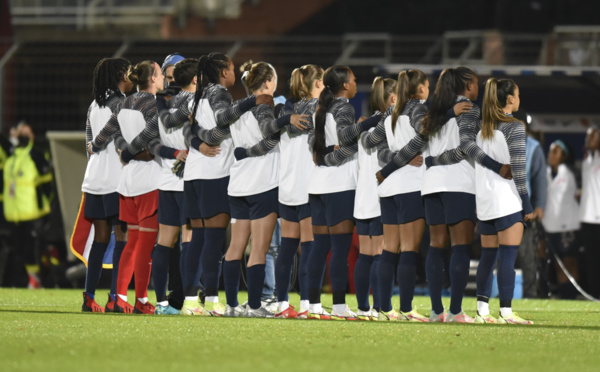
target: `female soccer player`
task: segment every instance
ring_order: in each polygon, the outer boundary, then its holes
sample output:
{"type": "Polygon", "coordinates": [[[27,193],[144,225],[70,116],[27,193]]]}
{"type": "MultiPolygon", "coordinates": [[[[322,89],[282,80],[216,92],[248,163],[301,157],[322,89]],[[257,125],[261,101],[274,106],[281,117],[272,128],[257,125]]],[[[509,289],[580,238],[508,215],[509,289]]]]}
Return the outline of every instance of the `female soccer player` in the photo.
{"type": "Polygon", "coordinates": [[[312,150],[315,161],[319,166],[313,170],[308,188],[315,242],[309,258],[309,319],[329,319],[330,315],[321,308],[320,295],[324,267],[329,249],[333,250],[330,261],[330,274],[332,283],[333,299],[332,319],[343,320],[356,320],[356,314],[349,309],[345,302],[348,267],[347,258],[351,243],[354,226],[353,214],[357,172],[356,153],[358,149],[357,139],[358,135],[376,125],[381,116],[374,116],[355,125],[354,110],[348,100],[356,95],[356,81],[353,73],[347,66],[335,65],[326,70],[323,80],[325,87],[321,93],[315,117],[314,137],[312,143],[312,150]],[[333,150],[333,146],[341,146],[338,151],[326,154],[328,148],[333,150]]]}
{"type": "Polygon", "coordinates": [[[491,169],[478,163],[475,164],[475,183],[477,216],[480,222],[479,227],[481,235],[482,255],[477,274],[478,313],[474,322],[481,323],[521,324],[533,324],[512,311],[511,303],[514,291],[515,277],[514,266],[524,229],[524,221],[531,221],[534,216],[527,189],[526,178],[525,124],[512,118],[512,113],[518,110],[520,103],[518,86],[510,79],[497,80],[491,77],[486,83],[483,104],[481,130],[477,137],[477,145],[487,154],[500,161],[511,165],[512,180],[503,178],[491,169]],[[491,284],[497,251],[498,259],[498,285],[500,305],[500,314],[497,320],[490,315],[488,302],[491,291],[491,284]]]}
{"type": "MultiPolygon", "coordinates": [[[[124,226],[118,221],[119,209],[119,197],[117,189],[122,166],[113,141],[109,141],[104,151],[90,154],[81,190],[85,193],[85,205],[84,216],[94,220],[94,239],[89,255],[87,265],[86,281],[82,311],[103,312],[103,308],[95,302],[95,291],[101,272],[103,259],[110,239],[111,229],[114,224],[115,230],[115,246],[113,256],[113,278],[108,302],[105,311],[112,312],[115,301],[118,269],[120,257],[127,240],[124,226]]],[[[94,70],[93,87],[93,94],[94,100],[88,109],[86,128],[86,143],[90,142],[101,130],[112,115],[117,113],[119,107],[126,94],[131,91],[133,85],[126,75],[132,64],[128,60],[121,58],[104,58],[98,62],[94,70]]]]}
{"type": "MultiPolygon", "coordinates": [[[[369,133],[363,133],[360,138],[358,149],[358,174],[354,210],[354,216],[356,220],[356,229],[359,239],[359,253],[354,272],[355,288],[358,306],[357,315],[358,320],[371,320],[378,316],[378,311],[381,306],[377,272],[373,269],[374,259],[381,255],[384,243],[383,228],[381,221],[381,210],[379,204],[379,198],[377,194],[377,180],[373,175],[380,169],[378,157],[377,148],[367,148],[364,143],[369,133]],[[373,311],[369,304],[369,294],[371,287],[373,291],[373,311]]],[[[392,79],[385,79],[381,77],[376,77],[372,85],[371,98],[371,107],[376,115],[383,115],[388,109],[396,103],[396,81],[392,79]]]]}
{"type": "MultiPolygon", "coordinates": [[[[184,288],[185,298],[182,314],[193,315],[218,315],[239,314],[243,309],[234,307],[224,310],[218,300],[219,270],[227,226],[230,220],[230,210],[227,192],[230,168],[233,161],[233,150],[229,127],[234,122],[243,114],[255,106],[264,103],[272,103],[272,96],[266,95],[252,96],[233,103],[232,98],[227,89],[235,83],[234,63],[223,53],[211,53],[200,58],[198,62],[197,75],[198,87],[195,94],[191,117],[196,121],[191,128],[194,133],[190,139],[190,148],[184,172],[184,188],[187,217],[191,219],[192,235],[190,245],[183,259],[187,264],[184,288]],[[201,254],[206,298],[206,306],[201,310],[198,303],[198,288],[199,274],[197,270],[201,254]],[[220,148],[219,153],[212,157],[206,156],[199,150],[203,142],[220,148]]],[[[239,261],[224,264],[239,265],[239,261]]]]}
{"type": "Polygon", "coordinates": [[[447,111],[458,102],[476,100],[478,95],[478,78],[473,71],[466,67],[446,68],[439,78],[429,112],[423,118],[423,133],[429,137],[425,160],[427,168],[424,174],[421,193],[424,199],[426,221],[430,228],[430,244],[426,264],[426,271],[432,305],[430,321],[437,322],[442,321],[468,323],[473,323],[473,318],[462,312],[462,300],[468,279],[469,261],[469,248],[472,241],[475,221],[474,168],[471,162],[475,161],[505,177],[510,173],[510,166],[500,164],[488,156],[474,143],[480,124],[480,109],[475,103],[469,111],[449,120],[447,118],[447,111]],[[450,264],[451,294],[450,311],[446,316],[441,299],[441,294],[443,283],[443,256],[449,231],[452,254],[450,264]]]}

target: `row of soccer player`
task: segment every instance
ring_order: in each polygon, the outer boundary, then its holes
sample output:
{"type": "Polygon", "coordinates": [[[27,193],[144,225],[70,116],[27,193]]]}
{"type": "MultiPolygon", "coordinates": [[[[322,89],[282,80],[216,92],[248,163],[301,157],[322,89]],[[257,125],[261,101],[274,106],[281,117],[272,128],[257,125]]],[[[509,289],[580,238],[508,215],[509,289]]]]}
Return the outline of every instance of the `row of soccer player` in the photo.
{"type": "Polygon", "coordinates": [[[355,112],[349,101],[357,92],[355,76],[348,67],[337,65],[325,69],[308,64],[293,71],[290,85],[292,97],[283,105],[274,106],[273,95],[277,85],[277,74],[271,64],[246,62],[241,68],[248,97],[234,102],[228,89],[235,84],[235,64],[222,53],[212,53],[197,59],[184,59],[174,64],[173,76],[182,89],[168,100],[155,95],[164,88],[163,72],[157,63],[146,60],[133,67],[125,59],[102,59],[94,72],[94,100],[88,112],[88,150],[90,158],[83,185],[86,217],[95,219],[96,235],[89,258],[83,311],[105,311],[93,300],[112,220],[116,217],[127,224],[127,238],[118,233],[113,261],[115,268],[107,311],[170,314],[179,312],[168,304],[166,293],[169,257],[181,229],[182,246],[180,267],[185,296],[181,314],[353,320],[362,319],[532,324],[511,311],[516,253],[526,221],[533,217],[526,184],[525,125],[510,115],[519,108],[519,90],[514,81],[490,79],[486,82],[482,111],[474,102],[480,93],[477,75],[467,67],[449,68],[442,72],[429,108],[423,104],[429,97],[428,77],[419,70],[402,71],[396,80],[377,78],[373,85],[372,102],[376,114],[355,122],[355,112]],[[261,306],[260,297],[265,275],[265,258],[278,215],[282,222],[281,248],[275,266],[278,309],[275,314],[261,306]],[[431,241],[425,266],[432,308],[428,318],[413,309],[417,254],[426,221],[430,228],[431,241]],[[474,319],[462,311],[462,300],[468,277],[469,261],[468,251],[477,220],[482,237],[482,255],[477,275],[477,315],[474,319]],[[355,226],[360,239],[360,253],[355,272],[358,312],[351,311],[345,302],[348,273],[347,259],[355,226]],[[299,247],[301,300],[298,312],[288,301],[292,264],[299,247]],[[250,235],[252,248],[247,267],[248,304],[244,309],[237,302],[242,259],[250,235]],[[322,309],[320,297],[327,255],[331,250],[330,273],[334,303],[331,314],[322,309]],[[450,307],[446,313],[441,300],[444,272],[443,253],[449,239],[452,252],[450,264],[451,292],[450,307]],[[231,222],[231,242],[222,265],[227,305],[219,304],[218,289],[225,229],[231,222]],[[499,318],[490,315],[488,303],[492,288],[493,270],[498,260],[499,318]],[[400,312],[393,310],[391,296],[395,270],[400,284],[400,312]],[[127,303],[127,287],[135,271],[136,306],[127,303]],[[158,305],[149,304],[147,294],[151,267],[158,305]],[[205,291],[205,306],[199,304],[197,288],[201,269],[205,291]],[[381,308],[372,309],[368,301],[371,287],[381,308]],[[125,97],[134,84],[139,91],[125,97]]]}

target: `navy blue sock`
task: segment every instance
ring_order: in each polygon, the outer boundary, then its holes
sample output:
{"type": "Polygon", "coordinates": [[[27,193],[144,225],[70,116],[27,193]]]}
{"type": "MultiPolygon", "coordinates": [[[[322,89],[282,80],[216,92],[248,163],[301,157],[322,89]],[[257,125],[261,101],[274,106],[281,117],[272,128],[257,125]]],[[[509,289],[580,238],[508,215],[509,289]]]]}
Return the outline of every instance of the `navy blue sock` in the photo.
{"type": "Polygon", "coordinates": [[[367,311],[370,309],[369,302],[370,278],[371,268],[373,260],[373,256],[363,254],[359,254],[355,266],[354,273],[354,277],[356,296],[359,310],[363,311],[367,311]]]}
{"type": "Polygon", "coordinates": [[[327,256],[331,248],[330,234],[314,234],[314,244],[309,257],[308,258],[308,281],[309,299],[310,303],[320,303],[320,297],[323,280],[325,273],[325,268],[327,256]]]}
{"type": "Polygon", "coordinates": [[[290,238],[282,237],[280,247],[275,264],[275,274],[277,298],[279,302],[288,300],[288,293],[290,284],[293,261],[300,243],[300,239],[296,238],[290,238]]]}
{"type": "Polygon", "coordinates": [[[412,304],[416,282],[416,266],[418,257],[418,253],[413,251],[408,251],[400,253],[399,263],[397,271],[397,275],[399,284],[400,296],[400,311],[405,312],[410,312],[412,309],[412,304]]]}
{"type": "Polygon", "coordinates": [[[388,312],[393,309],[391,300],[394,280],[394,273],[396,270],[395,262],[397,264],[399,255],[388,251],[384,250],[381,256],[379,264],[379,280],[381,300],[381,311],[388,312]]]}
{"type": "Polygon", "coordinates": [[[93,241],[90,252],[88,257],[88,261],[86,277],[85,288],[86,293],[93,299],[95,296],[95,291],[101,274],[102,268],[103,259],[107,249],[108,243],[102,243],[93,241]]]}
{"type": "Polygon", "coordinates": [[[114,296],[116,295],[118,274],[120,258],[124,248],[127,242],[125,241],[116,241],[113,253],[112,263],[113,263],[112,275],[112,279],[110,293],[114,296]]]}
{"type": "Polygon", "coordinates": [[[476,280],[477,288],[476,292],[478,301],[488,302],[492,292],[493,272],[496,262],[498,254],[498,248],[490,248],[482,247],[481,251],[481,255],[476,274],[476,280]]]}
{"type": "Polygon", "coordinates": [[[348,280],[348,256],[351,246],[353,233],[343,234],[330,235],[331,239],[331,250],[332,252],[330,260],[329,270],[332,286],[333,304],[344,304],[348,280]]]}
{"type": "Polygon", "coordinates": [[[469,245],[456,245],[451,247],[452,251],[452,255],[450,261],[449,271],[451,283],[451,290],[450,313],[457,314],[462,311],[462,301],[468,280],[470,260],[469,257],[469,245]]]}
{"type": "Polygon", "coordinates": [[[246,268],[246,271],[248,283],[248,305],[252,309],[257,309],[261,307],[261,299],[262,289],[265,277],[265,264],[258,264],[246,268]]]}
{"type": "Polygon", "coordinates": [[[426,262],[426,276],[430,293],[430,298],[433,311],[437,314],[441,314],[444,310],[442,302],[442,293],[444,277],[444,249],[429,246],[426,262]]]}
{"type": "Polygon", "coordinates": [[[168,296],[166,294],[169,268],[169,258],[172,248],[156,244],[152,256],[152,273],[157,302],[166,301],[168,296]]]}
{"type": "Polygon", "coordinates": [[[371,266],[370,277],[370,284],[372,292],[373,298],[373,308],[377,310],[381,309],[381,300],[379,278],[379,265],[381,254],[373,256],[373,261],[371,266]]]}
{"type": "Polygon", "coordinates": [[[200,258],[202,253],[205,237],[205,228],[192,228],[192,238],[188,247],[186,257],[184,258],[185,262],[184,269],[182,267],[182,271],[186,280],[183,284],[184,292],[185,296],[196,296],[198,291],[200,271],[200,258]]]}
{"type": "Polygon", "coordinates": [[[226,228],[205,228],[205,237],[202,258],[202,263],[203,283],[206,296],[218,296],[219,276],[219,269],[223,255],[222,254],[222,249],[225,243],[226,235],[226,228]]]}
{"type": "Polygon", "coordinates": [[[227,303],[230,307],[234,307],[238,306],[238,298],[239,284],[241,272],[241,260],[234,260],[230,261],[224,260],[223,275],[227,303]]]}
{"type": "Polygon", "coordinates": [[[190,242],[184,242],[186,243],[181,243],[181,250],[179,260],[180,268],[180,272],[182,281],[182,285],[185,285],[190,279],[186,276],[189,275],[186,271],[186,262],[189,252],[188,253],[189,247],[190,242]]]}
{"type": "Polygon", "coordinates": [[[308,259],[310,256],[311,251],[313,247],[313,241],[301,242],[301,252],[299,266],[298,271],[300,287],[300,292],[301,300],[308,300],[308,259]]]}
{"type": "Polygon", "coordinates": [[[514,245],[499,245],[498,262],[498,274],[497,276],[500,307],[511,307],[515,284],[515,274],[514,267],[519,246],[514,245]]]}

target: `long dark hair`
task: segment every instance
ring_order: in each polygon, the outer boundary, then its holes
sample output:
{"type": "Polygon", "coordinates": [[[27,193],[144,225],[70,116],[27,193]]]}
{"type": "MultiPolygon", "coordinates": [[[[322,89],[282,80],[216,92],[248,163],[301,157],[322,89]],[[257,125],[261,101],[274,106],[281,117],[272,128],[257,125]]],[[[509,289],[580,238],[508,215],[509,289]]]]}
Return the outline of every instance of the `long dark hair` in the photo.
{"type": "Polygon", "coordinates": [[[118,85],[124,78],[131,66],[131,62],[123,58],[103,58],[96,64],[93,74],[93,85],[92,94],[95,101],[100,107],[104,107],[110,95],[119,91],[118,85]]]}
{"type": "Polygon", "coordinates": [[[326,115],[336,94],[340,92],[344,85],[349,79],[352,72],[348,67],[341,65],[335,65],[328,68],[324,73],[323,80],[324,88],[320,95],[318,105],[315,116],[315,125],[314,134],[313,153],[317,155],[317,157],[324,156],[326,147],[325,131],[326,115]]]}
{"type": "Polygon", "coordinates": [[[219,76],[222,70],[227,69],[231,59],[224,54],[214,52],[207,55],[200,56],[197,66],[197,89],[195,93],[194,100],[193,109],[191,117],[192,124],[196,115],[198,105],[204,91],[204,87],[211,83],[215,84],[219,83],[219,76]]]}
{"type": "Polygon", "coordinates": [[[438,80],[429,111],[423,120],[423,124],[424,134],[431,135],[437,133],[446,122],[446,116],[447,110],[455,104],[457,96],[465,91],[467,84],[471,82],[476,78],[476,74],[470,69],[466,67],[459,67],[455,68],[448,68],[443,71],[438,80]]]}
{"type": "Polygon", "coordinates": [[[414,70],[404,71],[400,72],[398,77],[397,92],[397,100],[392,115],[391,124],[392,132],[394,133],[397,120],[403,111],[406,104],[410,98],[416,95],[418,87],[425,84],[427,80],[427,76],[420,70],[412,69],[414,70]]]}

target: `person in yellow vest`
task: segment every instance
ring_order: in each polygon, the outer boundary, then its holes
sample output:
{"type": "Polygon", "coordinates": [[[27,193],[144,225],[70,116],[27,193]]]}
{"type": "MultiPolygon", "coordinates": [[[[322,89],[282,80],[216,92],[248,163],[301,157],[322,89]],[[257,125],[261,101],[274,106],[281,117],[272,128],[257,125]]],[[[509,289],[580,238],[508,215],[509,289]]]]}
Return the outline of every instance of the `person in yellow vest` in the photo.
{"type": "Polygon", "coordinates": [[[30,126],[22,121],[17,126],[14,134],[18,141],[13,153],[7,158],[4,168],[3,206],[5,219],[10,225],[14,249],[17,254],[24,256],[26,270],[29,276],[29,288],[37,288],[41,286],[38,275],[39,271],[39,253],[36,247],[36,240],[34,236],[35,226],[39,224],[41,218],[50,213],[50,200],[52,175],[48,161],[43,153],[34,149],[34,135],[30,126]]]}

